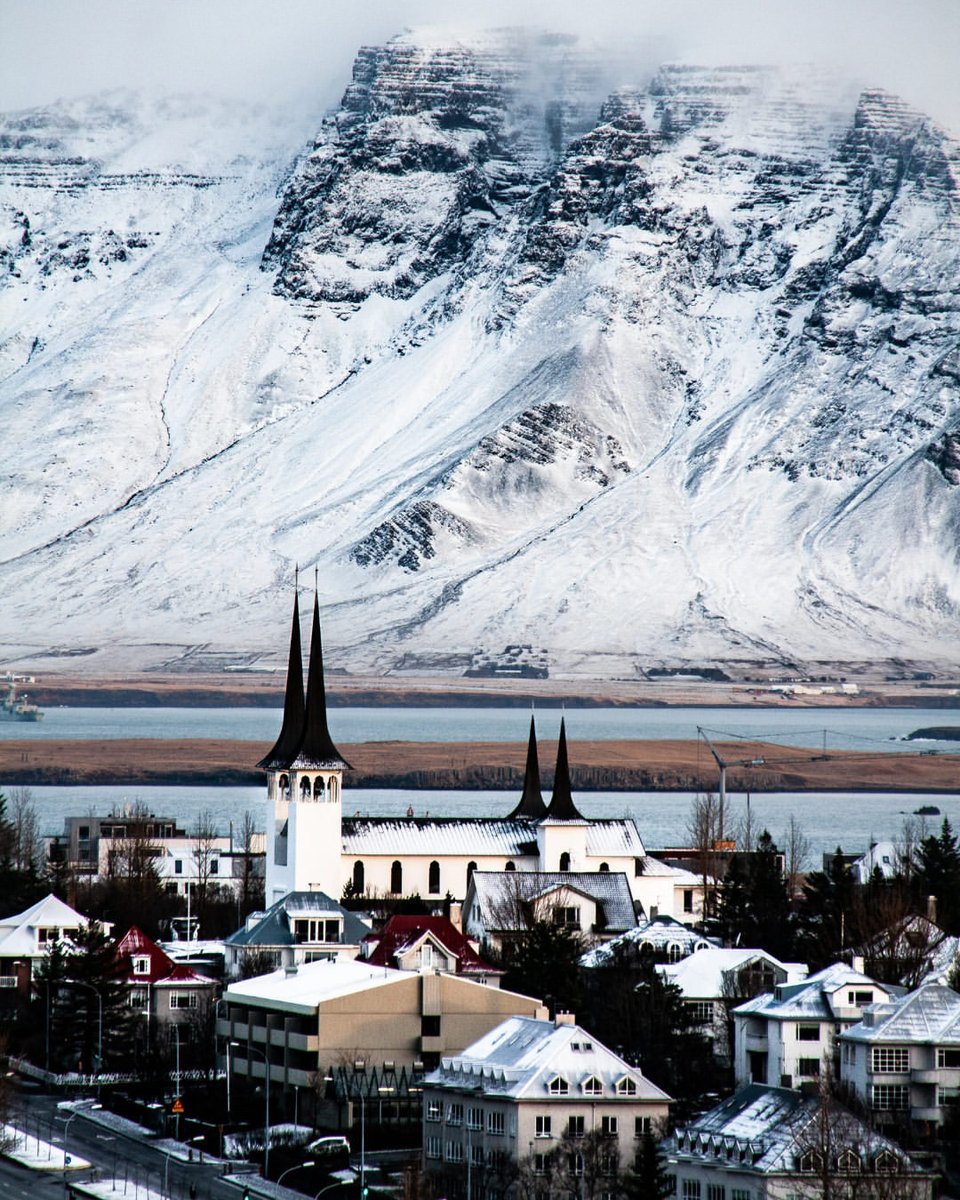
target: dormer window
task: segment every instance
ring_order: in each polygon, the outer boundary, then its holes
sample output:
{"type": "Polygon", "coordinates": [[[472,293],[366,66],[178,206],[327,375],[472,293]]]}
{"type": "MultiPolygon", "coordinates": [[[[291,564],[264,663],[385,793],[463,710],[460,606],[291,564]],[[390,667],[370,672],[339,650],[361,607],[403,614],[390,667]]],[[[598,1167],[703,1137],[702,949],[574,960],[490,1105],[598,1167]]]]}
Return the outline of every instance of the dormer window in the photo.
{"type": "Polygon", "coordinates": [[[552,1078],[548,1084],[548,1090],[551,1095],[567,1095],[569,1092],[569,1084],[567,1080],[561,1076],[557,1075],[552,1078]]]}
{"type": "Polygon", "coordinates": [[[849,1149],[844,1151],[838,1156],[837,1163],[838,1170],[844,1173],[858,1173],[861,1169],[861,1161],[859,1155],[852,1150],[849,1149]]]}
{"type": "Polygon", "coordinates": [[[679,961],[683,956],[683,949],[679,942],[670,942],[667,947],[667,953],[668,961],[672,963],[679,961]]]}
{"type": "Polygon", "coordinates": [[[150,960],[149,956],[137,956],[132,959],[132,967],[134,975],[149,975],[150,971],[150,960]]]}
{"type": "Polygon", "coordinates": [[[823,1162],[822,1156],[818,1153],[814,1151],[808,1151],[800,1156],[798,1165],[801,1172],[808,1173],[815,1173],[822,1170],[823,1162]]]}
{"type": "Polygon", "coordinates": [[[898,1172],[900,1165],[896,1155],[889,1151],[884,1150],[874,1159],[874,1168],[877,1173],[885,1173],[890,1174],[898,1172]]]}
{"type": "Polygon", "coordinates": [[[589,1076],[583,1081],[582,1090],[585,1095],[596,1096],[603,1094],[603,1084],[601,1080],[595,1076],[589,1076]]]}
{"type": "Polygon", "coordinates": [[[341,921],[336,918],[327,919],[323,918],[310,919],[306,918],[298,918],[293,921],[294,931],[294,940],[296,944],[340,942],[341,921]]]}
{"type": "Polygon", "coordinates": [[[637,1085],[635,1080],[629,1077],[625,1076],[617,1081],[616,1086],[616,1091],[618,1095],[625,1096],[633,1096],[637,1094],[637,1085]]]}

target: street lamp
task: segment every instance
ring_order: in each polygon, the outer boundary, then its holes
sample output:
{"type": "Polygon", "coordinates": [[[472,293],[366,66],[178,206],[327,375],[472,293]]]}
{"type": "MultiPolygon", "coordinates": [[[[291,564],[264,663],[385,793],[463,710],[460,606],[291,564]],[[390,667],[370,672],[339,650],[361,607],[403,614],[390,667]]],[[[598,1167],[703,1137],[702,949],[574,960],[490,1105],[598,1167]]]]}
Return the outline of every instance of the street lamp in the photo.
{"type": "Polygon", "coordinates": [[[308,1160],[293,1166],[283,1171],[276,1182],[278,1186],[281,1184],[283,1179],[289,1174],[296,1171],[313,1167],[315,1164],[315,1160],[308,1160]]]}
{"type": "Polygon", "coordinates": [[[98,1006],[98,1039],[97,1062],[97,1096],[101,1095],[101,1085],[100,1076],[102,1069],[103,1029],[102,994],[92,983],[78,980],[71,980],[68,985],[89,988],[97,998],[98,1006]]]}
{"type": "Polygon", "coordinates": [[[318,1200],[324,1193],[332,1190],[338,1187],[347,1186],[353,1182],[352,1180],[341,1179],[335,1183],[326,1186],[319,1191],[314,1198],[314,1200],[318,1200]]]}
{"type": "MultiPolygon", "coordinates": [[[[245,1048],[247,1055],[251,1052],[258,1054],[263,1057],[265,1067],[264,1082],[265,1108],[265,1139],[263,1175],[266,1180],[268,1177],[270,1138],[269,1101],[270,1091],[270,1065],[266,1050],[261,1050],[257,1047],[248,1044],[245,1048]]],[[[242,1048],[238,1041],[230,1041],[230,1045],[238,1049],[242,1048]]],[[[248,1065],[247,1075],[249,1079],[250,1074],[248,1065]]]]}

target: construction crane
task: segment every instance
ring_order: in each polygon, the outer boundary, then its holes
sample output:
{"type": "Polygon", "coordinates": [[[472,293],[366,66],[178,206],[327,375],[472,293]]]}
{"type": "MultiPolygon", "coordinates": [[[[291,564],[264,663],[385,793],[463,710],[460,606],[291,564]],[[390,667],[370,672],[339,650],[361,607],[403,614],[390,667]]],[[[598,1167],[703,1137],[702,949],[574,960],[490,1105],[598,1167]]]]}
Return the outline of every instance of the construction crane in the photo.
{"type": "Polygon", "coordinates": [[[726,803],[726,779],[727,763],[721,756],[704,729],[697,726],[698,736],[702,738],[715,761],[719,771],[719,787],[718,791],[719,809],[718,833],[721,841],[724,836],[724,818],[726,803]]]}

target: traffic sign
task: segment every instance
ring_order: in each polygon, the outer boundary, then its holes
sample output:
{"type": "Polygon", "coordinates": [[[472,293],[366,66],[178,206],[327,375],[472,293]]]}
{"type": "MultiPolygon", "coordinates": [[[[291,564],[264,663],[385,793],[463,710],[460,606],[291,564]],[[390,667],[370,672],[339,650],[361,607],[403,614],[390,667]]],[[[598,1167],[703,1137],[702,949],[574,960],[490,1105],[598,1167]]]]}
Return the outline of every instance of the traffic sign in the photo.
{"type": "Polygon", "coordinates": [[[174,1100],[171,1111],[174,1115],[182,1115],[184,1112],[184,1108],[181,1097],[177,1096],[174,1100]]]}

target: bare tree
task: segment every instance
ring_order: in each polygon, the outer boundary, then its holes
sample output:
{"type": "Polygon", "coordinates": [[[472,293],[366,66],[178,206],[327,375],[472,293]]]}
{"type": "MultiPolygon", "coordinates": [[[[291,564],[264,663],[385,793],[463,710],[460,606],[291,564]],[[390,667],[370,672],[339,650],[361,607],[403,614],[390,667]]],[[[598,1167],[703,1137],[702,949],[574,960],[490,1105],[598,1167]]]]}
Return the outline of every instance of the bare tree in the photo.
{"type": "Polygon", "coordinates": [[[255,850],[255,843],[258,832],[253,814],[246,809],[241,821],[238,835],[241,859],[241,880],[240,895],[241,919],[245,919],[250,912],[261,907],[264,901],[264,882],[262,866],[255,850]]]}
{"type": "Polygon", "coordinates": [[[809,864],[811,845],[795,816],[791,814],[782,840],[784,847],[784,875],[792,909],[794,909],[798,900],[802,897],[802,885],[805,872],[809,864]]]}
{"type": "Polygon", "coordinates": [[[688,821],[688,835],[696,852],[703,889],[703,918],[716,916],[717,907],[717,880],[719,872],[722,811],[718,798],[712,792],[694,797],[688,821]]]}
{"type": "Polygon", "coordinates": [[[43,841],[39,831],[39,826],[31,789],[24,787],[17,787],[11,791],[11,821],[13,828],[14,841],[13,845],[14,865],[17,870],[39,873],[43,860],[43,841]]]}
{"type": "MultiPolygon", "coordinates": [[[[195,883],[194,892],[196,905],[195,910],[198,928],[202,928],[205,920],[210,883],[211,863],[214,854],[217,833],[212,812],[208,809],[203,809],[197,814],[192,834],[195,871],[195,883]]],[[[189,880],[187,886],[191,886],[189,880]]]]}

